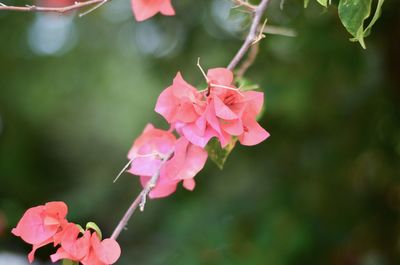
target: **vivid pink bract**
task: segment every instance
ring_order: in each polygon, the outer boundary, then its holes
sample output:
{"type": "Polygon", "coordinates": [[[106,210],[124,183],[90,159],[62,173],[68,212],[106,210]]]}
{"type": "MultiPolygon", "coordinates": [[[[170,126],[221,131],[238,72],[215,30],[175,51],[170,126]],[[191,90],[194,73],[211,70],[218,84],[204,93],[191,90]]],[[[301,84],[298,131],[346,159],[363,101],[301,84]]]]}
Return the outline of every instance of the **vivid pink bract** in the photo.
{"type": "Polygon", "coordinates": [[[137,21],[143,21],[152,17],[158,13],[160,13],[164,15],[169,16],[175,15],[175,11],[171,3],[171,0],[131,0],[131,4],[133,13],[137,21]]]}
{"type": "Polygon", "coordinates": [[[174,135],[170,132],[154,128],[152,125],[147,125],[142,134],[135,141],[133,146],[128,154],[128,158],[132,160],[131,166],[128,172],[140,176],[140,182],[144,188],[155,174],[159,174],[158,180],[155,187],[149,192],[149,197],[154,198],[159,198],[168,196],[176,190],[178,183],[182,181],[185,188],[189,190],[193,190],[195,186],[194,176],[203,168],[207,159],[207,152],[201,148],[190,143],[186,138],[182,137],[177,140],[174,135]],[[149,157],[143,157],[143,156],[155,154],[149,157]],[[161,162],[166,159],[166,162],[161,162]]]}
{"type": "Polygon", "coordinates": [[[241,91],[233,85],[233,76],[232,72],[224,68],[215,68],[209,70],[207,74],[208,84],[207,92],[199,92],[184,80],[179,72],[174,80],[172,85],[164,90],[160,95],[156,104],[155,111],[160,114],[182,135],[192,143],[204,148],[212,137],[217,137],[223,148],[231,141],[232,136],[236,136],[242,145],[256,145],[269,137],[269,133],[259,125],[256,119],[262,108],[263,102],[263,93],[254,91],[241,91]]]}
{"type": "Polygon", "coordinates": [[[61,230],[67,223],[66,217],[68,209],[66,204],[62,202],[50,202],[43,205],[34,207],[27,210],[19,222],[16,228],[12,229],[12,233],[16,236],[18,236],[26,242],[32,245],[32,250],[28,256],[29,262],[33,263],[35,251],[39,248],[52,242],[53,240],[53,236],[61,230]]]}
{"type": "Polygon", "coordinates": [[[52,263],[62,259],[67,259],[80,262],[84,265],[107,265],[115,263],[120,256],[121,250],[118,243],[113,239],[105,239],[101,242],[96,232],[85,231],[82,237],[79,237],[79,229],[76,225],[71,223],[60,238],[61,247],[59,248],[55,254],[51,255],[52,263]]]}
{"type": "Polygon", "coordinates": [[[63,202],[50,202],[43,205],[33,207],[27,210],[17,225],[12,231],[13,234],[20,237],[26,242],[34,246],[28,256],[29,263],[33,262],[35,252],[38,248],[51,243],[55,246],[59,246],[56,253],[51,256],[52,261],[55,262],[61,259],[67,259],[80,262],[84,265],[107,265],[115,263],[118,259],[121,253],[118,243],[113,239],[100,240],[95,232],[85,231],[81,237],[80,230],[76,224],[70,223],[66,220],[67,210],[67,205],[63,202]]]}

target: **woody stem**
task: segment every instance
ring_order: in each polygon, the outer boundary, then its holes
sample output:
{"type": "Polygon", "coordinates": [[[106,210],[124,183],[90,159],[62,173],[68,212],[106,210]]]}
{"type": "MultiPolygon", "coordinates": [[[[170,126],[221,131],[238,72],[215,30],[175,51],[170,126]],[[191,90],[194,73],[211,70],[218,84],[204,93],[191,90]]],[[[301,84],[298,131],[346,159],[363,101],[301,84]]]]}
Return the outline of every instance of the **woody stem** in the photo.
{"type": "Polygon", "coordinates": [[[255,40],[257,40],[259,25],[260,27],[262,17],[265,12],[269,2],[269,0],[262,0],[258,6],[254,9],[252,22],[248,33],[244,42],[227,67],[230,70],[232,70],[237,67],[237,66],[243,58],[247,52],[254,43],[255,40]]]}
{"type": "Polygon", "coordinates": [[[95,5],[93,9],[91,9],[87,12],[83,13],[85,14],[88,13],[92,11],[98,7],[106,3],[106,2],[110,2],[112,0],[87,0],[89,1],[79,2],[78,1],[71,5],[59,7],[45,7],[32,5],[20,6],[9,6],[5,4],[0,2],[0,11],[3,10],[13,11],[24,12],[50,12],[63,14],[64,13],[75,10],[90,6],[95,5]]]}
{"type": "Polygon", "coordinates": [[[156,185],[157,182],[160,174],[160,170],[162,166],[166,163],[172,155],[172,153],[170,153],[170,154],[162,158],[160,168],[151,178],[146,184],[145,186],[139,194],[134,200],[123,216],[114,230],[111,236],[112,239],[116,240],[120,234],[124,229],[127,225],[129,221],[133,214],[136,210],[139,207],[141,211],[143,211],[146,201],[147,196],[156,185]]]}

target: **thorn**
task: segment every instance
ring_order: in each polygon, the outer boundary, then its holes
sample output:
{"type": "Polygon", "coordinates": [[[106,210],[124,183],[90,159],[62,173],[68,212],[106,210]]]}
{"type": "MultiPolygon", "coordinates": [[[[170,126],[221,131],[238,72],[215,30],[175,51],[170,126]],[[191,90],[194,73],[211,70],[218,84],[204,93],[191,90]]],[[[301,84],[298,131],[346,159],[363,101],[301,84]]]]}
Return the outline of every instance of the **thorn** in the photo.
{"type": "Polygon", "coordinates": [[[265,38],[265,35],[263,33],[268,19],[266,18],[263,23],[259,31],[259,33],[257,37],[256,37],[252,43],[252,45],[253,45],[260,41],[261,39],[265,38]]]}
{"type": "Polygon", "coordinates": [[[240,89],[233,87],[226,86],[222,85],[214,84],[210,83],[210,87],[224,88],[230,90],[238,92],[243,98],[245,96],[241,93],[240,89]]]}
{"type": "Polygon", "coordinates": [[[198,57],[197,64],[197,65],[204,77],[207,83],[209,83],[209,80],[203,69],[200,64],[200,57],[198,57]]]}
{"type": "Polygon", "coordinates": [[[119,173],[115,179],[114,180],[113,182],[114,184],[125,171],[127,169],[134,159],[131,159],[123,168],[119,173]]]}
{"type": "Polygon", "coordinates": [[[4,5],[6,4],[0,2],[0,6],[6,7],[8,5],[4,5]]]}
{"type": "Polygon", "coordinates": [[[79,14],[79,16],[80,18],[92,12],[107,2],[109,0],[103,0],[103,1],[99,3],[90,9],[84,12],[79,14]]]}

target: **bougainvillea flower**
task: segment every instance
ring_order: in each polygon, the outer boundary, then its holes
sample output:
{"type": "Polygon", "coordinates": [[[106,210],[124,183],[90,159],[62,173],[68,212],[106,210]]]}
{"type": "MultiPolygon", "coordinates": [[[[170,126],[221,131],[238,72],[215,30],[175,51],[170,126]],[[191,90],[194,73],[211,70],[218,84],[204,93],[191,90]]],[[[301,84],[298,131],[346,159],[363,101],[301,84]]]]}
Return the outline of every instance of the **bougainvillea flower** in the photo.
{"type": "Polygon", "coordinates": [[[155,111],[163,116],[168,122],[172,124],[178,122],[188,123],[195,122],[200,116],[204,112],[205,102],[201,102],[202,96],[194,87],[189,84],[183,79],[179,71],[173,81],[172,85],[165,89],[160,95],[158,99],[155,107],[155,111]]]}
{"type": "Polygon", "coordinates": [[[175,11],[171,3],[171,0],[131,0],[131,4],[133,13],[137,21],[142,21],[154,16],[158,13],[160,13],[164,15],[169,16],[175,15],[175,11]]]}
{"type": "Polygon", "coordinates": [[[201,148],[190,143],[186,138],[182,137],[177,140],[171,132],[154,128],[151,124],[148,124],[141,135],[137,138],[128,154],[128,158],[132,161],[128,172],[132,174],[140,176],[140,180],[143,187],[145,187],[154,175],[160,174],[155,186],[149,194],[150,198],[158,198],[165,197],[171,194],[176,190],[178,183],[182,181],[183,185],[186,189],[193,190],[195,185],[193,178],[204,166],[207,159],[207,152],[201,148]]]}
{"type": "Polygon", "coordinates": [[[221,146],[225,146],[230,140],[230,136],[238,136],[240,143],[244,145],[256,145],[269,137],[269,133],[259,125],[256,119],[262,108],[263,104],[263,93],[254,91],[241,91],[233,86],[233,76],[232,72],[224,68],[215,68],[208,71],[207,76],[211,85],[210,94],[208,98],[211,111],[210,117],[208,121],[219,134],[218,138],[221,142],[221,146]],[[216,117],[217,121],[213,118],[216,117]]]}
{"type": "Polygon", "coordinates": [[[54,241],[54,245],[61,245],[55,254],[51,255],[52,262],[54,262],[60,259],[68,259],[76,261],[80,261],[86,256],[88,255],[90,244],[90,231],[85,231],[82,237],[79,237],[80,233],[80,230],[77,225],[73,223],[69,223],[63,230],[55,236],[54,241]]]}
{"type": "Polygon", "coordinates": [[[133,145],[128,154],[128,159],[132,161],[130,169],[127,171],[132,174],[137,175],[152,176],[157,173],[161,165],[161,160],[165,157],[169,156],[173,152],[176,140],[175,136],[171,132],[155,128],[152,124],[148,124],[145,128],[142,134],[135,140],[133,145]]]}
{"type": "Polygon", "coordinates": [[[66,204],[62,202],[50,202],[42,205],[34,207],[27,210],[15,228],[11,230],[13,234],[20,237],[26,242],[32,245],[32,251],[29,253],[28,258],[31,263],[33,263],[35,251],[39,248],[52,242],[53,242],[53,237],[67,224],[66,217],[68,209],[66,204]]]}
{"type": "Polygon", "coordinates": [[[86,259],[82,260],[82,264],[86,265],[97,264],[113,264],[120,258],[121,250],[119,245],[114,239],[108,238],[101,241],[96,233],[94,231],[91,238],[91,248],[89,254],[86,259]],[[96,264],[90,261],[91,259],[98,262],[96,264]]]}
{"type": "Polygon", "coordinates": [[[86,230],[80,238],[80,230],[75,224],[71,223],[66,227],[59,239],[61,245],[55,254],[51,255],[52,263],[62,259],[67,259],[81,263],[84,265],[106,265],[115,263],[118,259],[121,253],[121,250],[118,243],[113,239],[106,239],[101,242],[96,232],[91,233],[90,231],[86,230]]]}
{"type": "Polygon", "coordinates": [[[262,109],[263,101],[263,93],[252,91],[241,91],[233,85],[234,80],[232,72],[224,68],[215,68],[209,70],[207,74],[208,90],[203,92],[198,91],[186,82],[179,73],[175,78],[172,85],[164,90],[160,95],[156,103],[155,111],[162,115],[177,131],[192,143],[204,148],[211,138],[217,137],[224,148],[231,141],[232,136],[236,136],[243,145],[254,145],[259,143],[268,138],[269,134],[257,123],[256,118],[262,109]]]}
{"type": "MultiPolygon", "coordinates": [[[[152,190],[149,195],[150,198],[159,198],[168,196],[175,191],[179,182],[183,181],[183,187],[189,190],[193,190],[195,186],[194,177],[204,166],[208,156],[207,152],[203,149],[190,143],[186,138],[182,137],[177,140],[174,153],[171,159],[168,160],[160,169],[160,174],[156,185],[152,190]]],[[[141,182],[144,187],[151,178],[150,176],[141,176],[141,182]]]]}

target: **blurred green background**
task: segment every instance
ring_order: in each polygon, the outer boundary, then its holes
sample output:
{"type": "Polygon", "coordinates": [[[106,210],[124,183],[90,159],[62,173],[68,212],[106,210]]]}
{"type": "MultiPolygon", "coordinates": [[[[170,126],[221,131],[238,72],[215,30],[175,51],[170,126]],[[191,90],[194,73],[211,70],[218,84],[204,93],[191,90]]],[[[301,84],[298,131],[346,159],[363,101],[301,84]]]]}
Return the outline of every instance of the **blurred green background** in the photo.
{"type": "MultiPolygon", "coordinates": [[[[300,0],[286,0],[283,11],[279,9],[279,1],[273,1],[268,11],[268,24],[293,28],[299,36],[293,38],[269,35],[262,41],[259,57],[246,76],[260,85],[265,93],[266,111],[260,123],[272,134],[268,140],[255,147],[238,146],[229,158],[222,172],[209,161],[203,171],[196,177],[198,185],[192,193],[181,188],[170,197],[149,202],[143,213],[137,212],[120,238],[123,254],[118,264],[168,265],[215,264],[272,264],[361,264],[365,265],[400,264],[400,252],[400,1],[385,2],[382,16],[367,41],[367,50],[347,40],[349,36],[341,25],[334,5],[326,12],[314,2],[305,11],[300,0]]],[[[27,208],[54,200],[64,200],[69,206],[69,220],[83,224],[94,220],[108,236],[140,188],[137,177],[126,174],[114,185],[111,181],[126,162],[126,152],[148,121],[167,129],[165,121],[153,111],[157,96],[170,82],[179,69],[190,83],[205,85],[195,62],[200,56],[204,68],[226,66],[239,47],[247,25],[246,15],[239,12],[229,15],[230,3],[226,0],[173,0],[178,16],[155,18],[139,24],[132,17],[129,0],[115,0],[85,17],[0,12],[0,253],[26,254],[30,247],[9,233],[27,208]]],[[[51,247],[38,250],[38,262],[47,262],[51,247]]],[[[20,5],[22,1],[4,1],[20,5]]]]}

